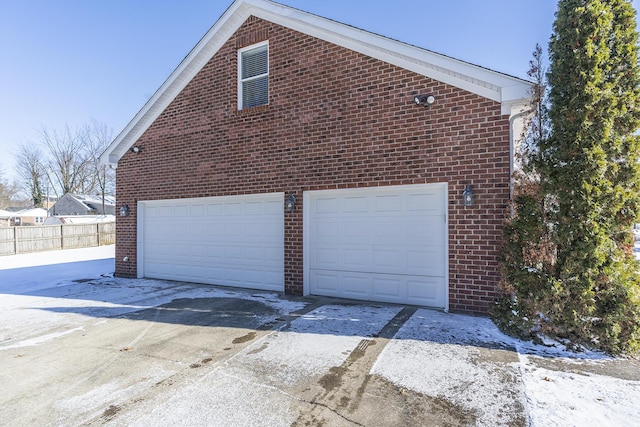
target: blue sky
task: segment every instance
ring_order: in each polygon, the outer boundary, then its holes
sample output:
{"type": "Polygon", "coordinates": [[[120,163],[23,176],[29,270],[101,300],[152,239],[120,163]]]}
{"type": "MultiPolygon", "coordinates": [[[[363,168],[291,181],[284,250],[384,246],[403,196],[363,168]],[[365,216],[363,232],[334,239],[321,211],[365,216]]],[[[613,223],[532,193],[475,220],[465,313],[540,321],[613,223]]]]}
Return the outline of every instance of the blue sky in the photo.
{"type": "MultiPolygon", "coordinates": [[[[75,128],[96,119],[119,133],[228,7],[232,0],[58,0],[33,0],[13,1],[3,0],[0,18],[0,50],[3,65],[0,69],[0,168],[5,178],[14,178],[13,154],[19,144],[38,141],[41,128],[60,129],[67,125],[75,128]]],[[[553,0],[383,0],[280,0],[285,4],[325,17],[518,77],[525,77],[532,50],[537,42],[546,47],[550,34],[557,2],[553,0]]]]}

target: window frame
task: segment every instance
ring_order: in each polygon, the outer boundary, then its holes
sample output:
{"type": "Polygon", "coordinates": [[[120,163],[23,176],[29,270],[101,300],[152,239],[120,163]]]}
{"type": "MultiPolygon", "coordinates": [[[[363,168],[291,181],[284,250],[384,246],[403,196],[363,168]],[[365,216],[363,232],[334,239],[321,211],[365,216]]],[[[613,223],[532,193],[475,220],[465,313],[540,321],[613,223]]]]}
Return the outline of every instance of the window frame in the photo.
{"type": "Polygon", "coordinates": [[[269,86],[270,64],[269,56],[270,52],[268,39],[264,41],[257,43],[238,49],[238,71],[237,75],[238,81],[238,111],[261,106],[269,105],[269,86]],[[261,74],[243,79],[242,76],[243,54],[248,51],[262,47],[262,46],[266,46],[267,52],[267,69],[266,73],[261,74]],[[265,104],[244,107],[243,102],[243,83],[261,78],[266,77],[267,81],[267,100],[265,104]]]}

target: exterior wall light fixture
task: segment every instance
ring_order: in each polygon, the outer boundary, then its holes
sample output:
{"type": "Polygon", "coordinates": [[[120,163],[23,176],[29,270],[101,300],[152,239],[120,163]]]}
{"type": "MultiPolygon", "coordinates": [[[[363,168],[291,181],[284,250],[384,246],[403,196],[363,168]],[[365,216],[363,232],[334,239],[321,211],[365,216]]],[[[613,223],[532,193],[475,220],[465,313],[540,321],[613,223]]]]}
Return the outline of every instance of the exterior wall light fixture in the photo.
{"type": "Polygon", "coordinates": [[[423,105],[424,107],[428,107],[434,103],[436,99],[433,95],[418,95],[414,96],[414,102],[418,105],[423,105]]]}
{"type": "Polygon", "coordinates": [[[473,206],[474,204],[474,194],[473,189],[471,185],[466,185],[464,190],[462,194],[462,198],[463,206],[473,206]]]}
{"type": "Polygon", "coordinates": [[[123,205],[119,210],[120,216],[129,216],[130,210],[128,205],[123,205]]]}
{"type": "Polygon", "coordinates": [[[142,148],[139,146],[134,146],[130,148],[130,151],[136,154],[139,154],[141,152],[142,148]]]}
{"type": "Polygon", "coordinates": [[[291,192],[285,201],[285,212],[293,212],[295,208],[296,200],[296,198],[291,192]]]}

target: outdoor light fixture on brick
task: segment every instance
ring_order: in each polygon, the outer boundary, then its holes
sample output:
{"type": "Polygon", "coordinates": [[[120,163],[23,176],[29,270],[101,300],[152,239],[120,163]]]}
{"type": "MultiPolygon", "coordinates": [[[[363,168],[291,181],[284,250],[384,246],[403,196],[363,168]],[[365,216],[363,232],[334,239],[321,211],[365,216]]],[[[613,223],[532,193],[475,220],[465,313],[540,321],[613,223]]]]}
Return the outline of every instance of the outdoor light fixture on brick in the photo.
{"type": "Polygon", "coordinates": [[[130,151],[136,154],[139,154],[141,151],[141,147],[139,146],[134,146],[130,148],[130,151]]]}
{"type": "Polygon", "coordinates": [[[121,216],[128,216],[130,211],[129,207],[128,205],[124,205],[119,209],[120,215],[121,216]]]}
{"type": "Polygon", "coordinates": [[[464,190],[462,194],[462,199],[464,207],[465,206],[473,206],[474,204],[474,194],[473,189],[471,185],[466,185],[464,190]]]}
{"type": "Polygon", "coordinates": [[[418,105],[425,105],[423,106],[428,107],[431,105],[435,102],[435,97],[432,95],[417,95],[415,96],[414,97],[414,102],[418,105]]]}
{"type": "Polygon", "coordinates": [[[285,201],[285,211],[288,212],[293,212],[295,208],[296,198],[293,194],[289,194],[289,195],[285,201]]]}

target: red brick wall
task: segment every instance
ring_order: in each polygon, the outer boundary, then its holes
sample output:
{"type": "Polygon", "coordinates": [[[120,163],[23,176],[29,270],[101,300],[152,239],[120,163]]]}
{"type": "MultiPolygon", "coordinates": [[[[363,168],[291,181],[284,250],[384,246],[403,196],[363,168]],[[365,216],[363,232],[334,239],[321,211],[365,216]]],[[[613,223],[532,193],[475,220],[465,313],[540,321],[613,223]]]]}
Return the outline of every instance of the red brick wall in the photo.
{"type": "MultiPolygon", "coordinates": [[[[142,154],[127,153],[120,161],[117,171],[118,201],[131,207],[130,217],[118,217],[116,273],[122,277],[136,275],[136,201],[274,192],[293,192],[300,201],[305,190],[449,182],[449,272],[450,310],[484,313],[495,296],[498,279],[497,254],[504,211],[509,195],[509,140],[508,117],[502,115],[498,103],[403,69],[259,19],[250,18],[218,52],[135,144],[143,148],[142,154]],[[237,48],[269,39],[270,73],[270,105],[237,111],[237,48]],[[461,195],[466,183],[473,185],[477,200],[474,207],[461,207],[461,195]],[[413,104],[413,94],[433,93],[437,100],[429,109],[413,104]]],[[[303,281],[302,206],[293,213],[285,214],[285,292],[301,294],[303,281]]]]}

